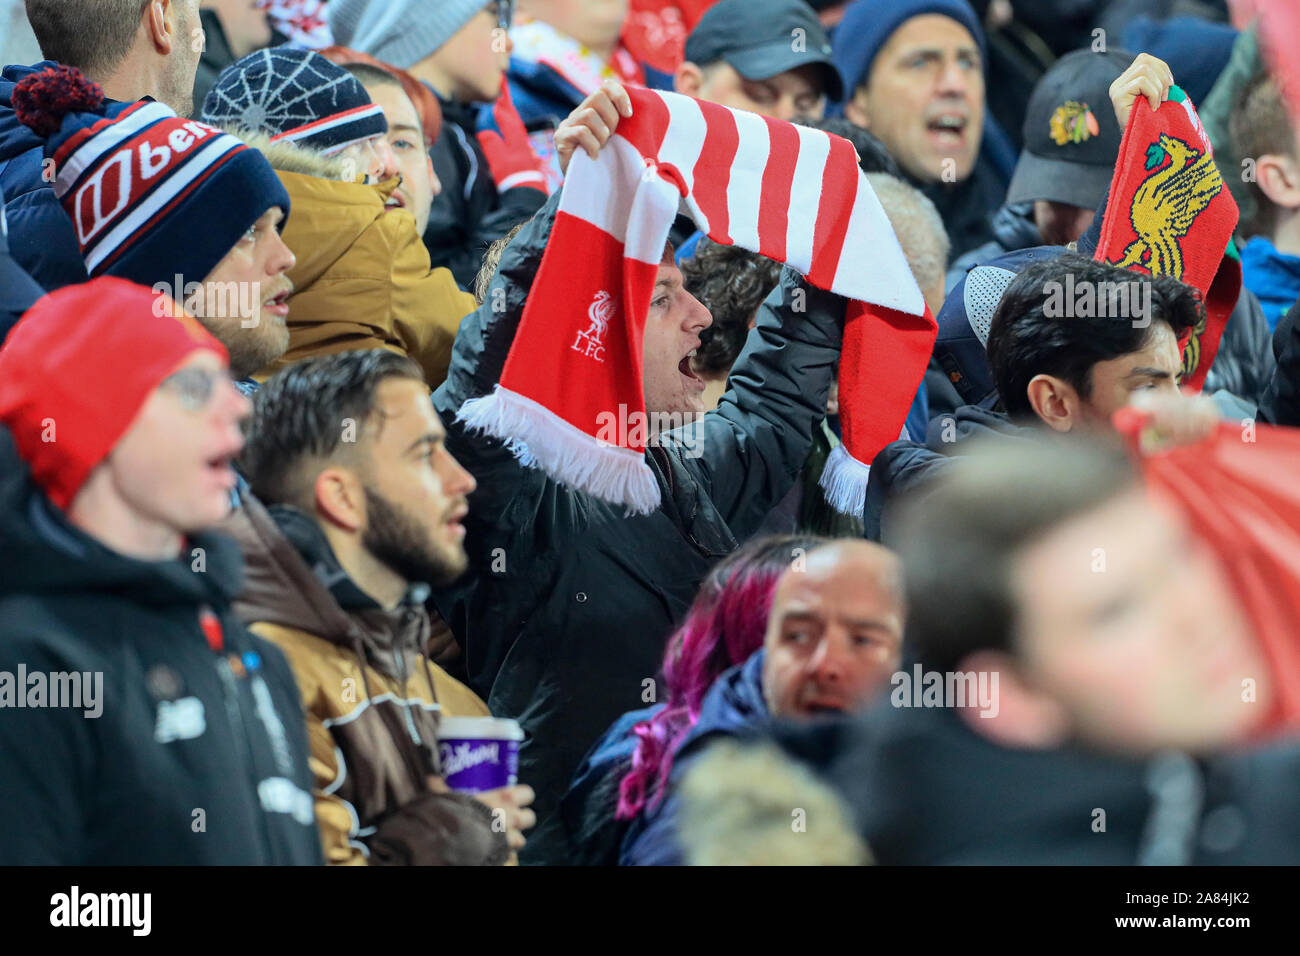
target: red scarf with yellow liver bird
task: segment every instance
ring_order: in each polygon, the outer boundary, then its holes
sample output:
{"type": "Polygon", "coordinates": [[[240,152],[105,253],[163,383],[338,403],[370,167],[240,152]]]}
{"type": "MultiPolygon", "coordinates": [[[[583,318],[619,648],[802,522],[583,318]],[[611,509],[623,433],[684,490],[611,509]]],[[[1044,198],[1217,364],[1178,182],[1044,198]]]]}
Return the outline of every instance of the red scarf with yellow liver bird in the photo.
{"type": "Polygon", "coordinates": [[[1181,88],[1172,86],[1168,100],[1154,112],[1143,97],[1135,102],[1121,145],[1099,244],[1094,258],[1121,267],[1177,279],[1200,290],[1206,302],[1206,317],[1180,345],[1184,353],[1181,383],[1199,392],[1217,353],[1223,330],[1240,293],[1241,269],[1231,237],[1238,220],[1238,209],[1215,164],[1209,139],[1189,99],[1181,88]]]}

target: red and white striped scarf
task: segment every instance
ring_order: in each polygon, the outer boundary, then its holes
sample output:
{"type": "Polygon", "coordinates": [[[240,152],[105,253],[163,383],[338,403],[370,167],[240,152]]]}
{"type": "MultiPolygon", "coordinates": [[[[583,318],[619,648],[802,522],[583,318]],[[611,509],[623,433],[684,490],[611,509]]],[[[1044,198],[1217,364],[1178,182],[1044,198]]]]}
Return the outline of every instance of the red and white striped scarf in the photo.
{"type": "Polygon", "coordinates": [[[643,422],[642,337],[652,292],[672,223],[682,202],[706,235],[788,264],[817,286],[848,298],[840,376],[840,411],[845,441],[829,461],[823,483],[829,501],[843,512],[862,513],[868,465],[884,444],[897,439],[932,350],[937,330],[880,203],[859,168],[854,148],[841,137],[670,93],[629,88],[634,110],[594,160],[577,151],[568,170],[555,223],[499,383],[491,394],[466,401],[458,420],[507,442],[521,462],[540,467],[557,481],[644,514],[659,507],[660,492],[645,458],[643,432],[629,428],[620,445],[601,440],[599,423],[621,407],[643,422]]]}
{"type": "Polygon", "coordinates": [[[329,25],[325,0],[262,0],[262,6],[266,8],[268,17],[276,30],[286,37],[290,45],[307,49],[323,49],[333,45],[333,40],[329,25]]]}

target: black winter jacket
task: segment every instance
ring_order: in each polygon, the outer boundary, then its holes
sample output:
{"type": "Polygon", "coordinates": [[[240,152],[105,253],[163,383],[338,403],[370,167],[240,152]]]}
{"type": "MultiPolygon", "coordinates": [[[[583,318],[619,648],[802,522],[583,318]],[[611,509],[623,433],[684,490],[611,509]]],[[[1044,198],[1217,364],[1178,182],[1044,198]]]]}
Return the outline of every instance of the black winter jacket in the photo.
{"type": "Polygon", "coordinates": [[[1300,326],[1300,300],[1279,320],[1272,339],[1272,353],[1275,358],[1275,368],[1260,403],[1259,417],[1267,423],[1300,428],[1300,326]]]}
{"type": "Polygon", "coordinates": [[[211,8],[200,9],[200,17],[205,36],[205,45],[197,68],[193,98],[193,115],[197,117],[202,115],[205,101],[223,70],[237,60],[230,48],[219,14],[211,8]]]}
{"type": "Polygon", "coordinates": [[[591,745],[621,714],[651,703],[666,639],[693,598],[706,571],[752,533],[792,484],[808,453],[814,428],[821,419],[840,349],[844,300],[806,285],[789,269],[762,308],[718,409],[692,425],[692,444],[677,443],[672,432],[646,453],[664,500],[652,514],[628,517],[622,509],[560,486],[539,471],[523,468],[501,443],[466,434],[454,421],[465,400],[485,394],[497,383],[553,223],[558,199],[554,196],[505,250],[485,305],[462,321],[447,379],[433,397],[448,432],[447,447],[478,479],[466,523],[471,572],[458,586],[435,593],[435,602],[463,645],[470,682],[496,715],[517,718],[527,734],[520,753],[519,780],[536,788],[538,825],[529,835],[522,862],[561,862],[566,856],[564,832],[556,811],[577,766],[591,745]],[[504,311],[493,312],[493,301],[504,302],[504,311]]]}
{"type": "Polygon", "coordinates": [[[72,526],[30,482],[7,429],[0,432],[0,676],[0,865],[196,865],[315,864],[323,862],[314,817],[305,727],[295,680],[280,650],[248,633],[229,610],[240,581],[240,556],[234,543],[217,534],[196,534],[179,560],[147,563],[117,554],[72,526]],[[54,673],[70,691],[74,673],[95,699],[54,698],[54,673]],[[200,621],[205,607],[218,619],[224,650],[215,652],[200,621]],[[32,708],[39,683],[47,684],[46,707],[32,708]]]}
{"type": "Polygon", "coordinates": [[[945,293],[951,292],[970,269],[977,265],[985,264],[1009,252],[1035,247],[1044,243],[1032,217],[1033,203],[1006,204],[994,214],[990,223],[992,238],[987,242],[960,256],[954,256],[945,279],[945,293]]]}
{"type": "Polygon", "coordinates": [[[1024,427],[1014,424],[1004,413],[967,405],[930,419],[925,445],[903,439],[889,444],[877,454],[870,469],[864,516],[865,538],[890,544],[892,507],[896,500],[938,477],[950,466],[954,456],[962,454],[971,440],[994,441],[1034,441],[1052,437],[1047,428],[1024,427]]]}
{"type": "Polygon", "coordinates": [[[446,266],[463,289],[472,290],[488,246],[534,214],[547,199],[543,191],[530,187],[518,187],[499,193],[484,155],[476,138],[477,107],[438,98],[444,118],[440,134],[430,152],[442,190],[433,202],[430,219],[423,238],[428,249],[433,267],[446,266]]]}
{"type": "Polygon", "coordinates": [[[840,790],[877,862],[886,865],[1294,865],[1300,862],[1300,794],[1294,782],[1300,769],[1300,747],[1291,742],[1199,761],[1173,751],[1145,760],[1110,757],[1076,747],[1047,750],[1015,750],[998,746],[968,729],[955,709],[900,708],[884,701],[860,719],[840,723],[783,727],[778,733],[787,751],[811,765],[840,790]]]}
{"type": "Polygon", "coordinates": [[[1270,331],[1260,303],[1254,293],[1243,287],[1225,326],[1216,358],[1207,375],[1203,391],[1207,395],[1222,390],[1255,405],[1260,401],[1271,378],[1276,364],[1270,344],[1270,331]]]}
{"type": "Polygon", "coordinates": [[[913,182],[934,204],[944,224],[950,243],[950,257],[954,259],[993,239],[992,218],[1004,202],[1008,181],[998,170],[986,149],[981,149],[971,175],[960,183],[932,182],[913,182]]]}

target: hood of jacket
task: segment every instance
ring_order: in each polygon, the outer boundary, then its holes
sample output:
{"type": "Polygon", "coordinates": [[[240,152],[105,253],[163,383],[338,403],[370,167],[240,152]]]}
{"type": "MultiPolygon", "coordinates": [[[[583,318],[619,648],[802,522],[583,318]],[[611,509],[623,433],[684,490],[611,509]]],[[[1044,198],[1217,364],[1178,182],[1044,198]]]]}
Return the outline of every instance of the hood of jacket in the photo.
{"type": "Polygon", "coordinates": [[[51,61],[43,61],[31,66],[15,65],[6,66],[0,74],[0,162],[11,159],[35,148],[42,148],[46,141],[18,120],[12,102],[13,88],[25,77],[58,64],[51,61]]]}
{"type": "Polygon", "coordinates": [[[927,427],[926,447],[933,451],[946,455],[956,454],[956,448],[966,442],[980,438],[1013,439],[1032,439],[1034,433],[1032,429],[1016,424],[1003,412],[990,410],[974,405],[965,405],[958,408],[950,415],[942,415],[932,419],[927,427]]]}
{"type": "Polygon", "coordinates": [[[429,89],[433,91],[441,109],[444,123],[453,123],[469,136],[474,136],[478,130],[481,112],[486,104],[473,103],[452,99],[446,99],[426,83],[429,89]]]}
{"type": "Polygon", "coordinates": [[[705,755],[712,752],[712,744],[719,738],[753,736],[766,727],[771,716],[761,688],[764,652],[761,648],[744,662],[729,669],[719,676],[705,696],[697,722],[684,736],[675,753],[668,786],[662,801],[650,801],[626,827],[618,854],[619,865],[679,865],[683,858],[683,847],[677,833],[677,819],[681,784],[692,767],[705,755]]]}
{"type": "Polygon", "coordinates": [[[273,142],[266,134],[235,131],[235,135],[263,154],[278,175],[290,196],[292,211],[283,231],[285,241],[293,251],[297,261],[288,274],[297,295],[308,289],[338,263],[376,221],[386,215],[386,203],[401,183],[400,176],[375,185],[346,180],[346,167],[342,160],[286,142],[273,142]]]}
{"type": "Polygon", "coordinates": [[[222,535],[208,532],[191,535],[177,560],[143,561],[117,553],[71,524],[30,479],[28,467],[19,456],[8,428],[0,426],[0,571],[0,596],[22,593],[49,596],[100,593],[127,598],[144,606],[159,606],[207,604],[220,608],[228,607],[241,586],[240,554],[234,544],[222,535]],[[204,573],[195,573],[191,565],[190,554],[203,555],[204,573]]]}
{"type": "Polygon", "coordinates": [[[285,241],[295,253],[296,265],[288,274],[297,295],[309,289],[346,255],[375,221],[386,215],[385,204],[400,183],[399,176],[375,186],[324,178],[314,173],[295,172],[277,168],[277,172],[291,199],[292,213],[284,231],[285,241]]]}
{"type": "MultiPolygon", "coordinates": [[[[762,690],[762,676],[765,651],[760,649],[744,662],[729,669],[719,676],[702,701],[699,719],[683,739],[677,753],[677,758],[683,757],[705,738],[716,734],[739,735],[753,730],[770,719],[770,712],[762,690]]],[[[682,763],[674,759],[673,777],[678,777],[682,763]]]]}
{"type": "Polygon", "coordinates": [[[993,217],[991,224],[994,239],[1002,248],[1005,253],[1043,245],[1043,240],[1033,219],[1033,203],[1003,205],[993,217]]]}
{"type": "Polygon", "coordinates": [[[239,543],[246,561],[245,584],[235,603],[236,614],[247,623],[267,623],[304,631],[359,654],[362,660],[393,679],[404,681],[413,670],[411,655],[418,654],[429,638],[430,624],[423,602],[429,589],[424,585],[413,585],[396,609],[385,610],[354,583],[339,563],[319,525],[307,514],[290,506],[266,507],[250,494],[223,527],[239,543]]]}
{"type": "Polygon", "coordinates": [[[56,65],[48,60],[31,66],[9,65],[0,74],[0,191],[4,192],[5,210],[9,227],[10,252],[14,260],[47,292],[88,280],[86,268],[73,223],[63,208],[46,176],[44,149],[46,141],[19,121],[13,108],[12,97],[15,85],[29,75],[56,65]]]}
{"type": "Polygon", "coordinates": [[[229,128],[230,132],[240,138],[251,147],[261,152],[271,166],[278,172],[290,172],[340,182],[348,182],[346,162],[337,156],[326,156],[323,152],[286,141],[274,141],[265,133],[253,133],[240,129],[229,128]]]}

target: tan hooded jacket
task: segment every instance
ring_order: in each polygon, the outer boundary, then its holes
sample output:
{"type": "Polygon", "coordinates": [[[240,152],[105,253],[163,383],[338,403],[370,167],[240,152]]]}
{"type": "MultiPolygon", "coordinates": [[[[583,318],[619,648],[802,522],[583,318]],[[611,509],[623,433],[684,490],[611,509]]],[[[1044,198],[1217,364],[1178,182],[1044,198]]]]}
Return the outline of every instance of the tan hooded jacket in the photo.
{"type": "MultiPolygon", "coordinates": [[[[345,611],[324,580],[356,590],[327,547],[315,571],[265,507],[250,494],[222,528],[238,540],[246,562],[245,583],[234,610],[253,632],[275,643],[287,656],[301,692],[307,726],[316,814],[326,861],[330,864],[400,863],[502,863],[509,857],[503,834],[493,832],[488,807],[467,795],[431,793],[426,778],[440,773],[436,735],[440,716],[490,716],[488,708],[475,694],[419,653],[430,632],[429,618],[418,598],[391,611],[376,606],[345,611]]],[[[300,512],[290,516],[303,535],[311,535],[314,519],[300,512]]]]}
{"type": "Polygon", "coordinates": [[[288,275],[296,290],[289,300],[290,345],[286,354],[255,377],[263,380],[280,367],[309,357],[342,351],[383,347],[408,355],[419,364],[431,389],[440,385],[447,375],[453,341],[462,318],[477,307],[473,296],[459,288],[448,268],[432,268],[428,253],[408,211],[388,209],[385,204],[401,181],[398,177],[375,186],[343,181],[343,163],[291,144],[270,142],[266,137],[239,134],[268,158],[291,197],[292,211],[282,237],[298,261],[288,275]]]}

